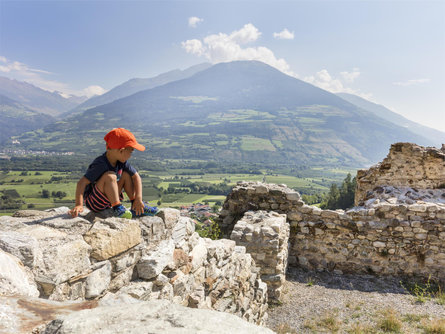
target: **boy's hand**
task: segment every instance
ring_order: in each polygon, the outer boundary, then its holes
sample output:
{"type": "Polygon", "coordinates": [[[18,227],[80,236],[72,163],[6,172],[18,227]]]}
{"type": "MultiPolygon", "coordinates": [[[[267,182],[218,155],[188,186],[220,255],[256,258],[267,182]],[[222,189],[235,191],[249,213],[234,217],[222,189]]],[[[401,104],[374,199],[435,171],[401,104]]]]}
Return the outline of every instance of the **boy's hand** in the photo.
{"type": "Polygon", "coordinates": [[[79,205],[77,206],[76,206],[71,210],[69,212],[73,218],[77,217],[79,213],[83,212],[83,205],[79,205]]]}
{"type": "Polygon", "coordinates": [[[144,205],[143,201],[139,199],[135,199],[133,202],[132,209],[135,211],[136,215],[141,215],[143,214],[145,205],[144,205]]]}

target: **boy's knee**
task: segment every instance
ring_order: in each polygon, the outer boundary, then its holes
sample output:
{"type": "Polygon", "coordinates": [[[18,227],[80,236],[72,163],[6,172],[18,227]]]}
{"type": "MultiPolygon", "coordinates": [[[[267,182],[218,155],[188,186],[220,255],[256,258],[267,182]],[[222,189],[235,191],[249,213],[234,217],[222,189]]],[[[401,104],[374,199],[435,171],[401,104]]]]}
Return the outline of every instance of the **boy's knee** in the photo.
{"type": "Polygon", "coordinates": [[[117,182],[117,177],[115,173],[113,172],[107,172],[103,174],[99,181],[107,183],[112,182],[117,182]]]}

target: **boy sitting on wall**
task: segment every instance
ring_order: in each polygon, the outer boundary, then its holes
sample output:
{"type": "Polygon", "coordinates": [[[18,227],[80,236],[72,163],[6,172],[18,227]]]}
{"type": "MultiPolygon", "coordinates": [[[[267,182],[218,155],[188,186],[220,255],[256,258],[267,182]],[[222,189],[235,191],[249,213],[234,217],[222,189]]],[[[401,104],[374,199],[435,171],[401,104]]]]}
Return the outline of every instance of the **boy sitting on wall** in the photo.
{"type": "Polygon", "coordinates": [[[134,135],[128,130],[121,128],[116,128],[105,135],[104,139],[106,142],[106,152],[102,155],[96,158],[89,166],[85,174],[77,183],[75,199],[76,201],[75,207],[69,211],[73,218],[83,211],[83,202],[92,212],[99,212],[108,208],[112,208],[116,217],[130,219],[133,217],[137,217],[156,214],[159,210],[155,207],[150,207],[142,201],[142,185],[141,178],[135,168],[128,163],[128,160],[131,156],[134,150],[144,151],[145,147],[138,143],[134,135]],[[121,204],[123,198],[122,190],[126,192],[132,203],[130,211],[121,204]]]}

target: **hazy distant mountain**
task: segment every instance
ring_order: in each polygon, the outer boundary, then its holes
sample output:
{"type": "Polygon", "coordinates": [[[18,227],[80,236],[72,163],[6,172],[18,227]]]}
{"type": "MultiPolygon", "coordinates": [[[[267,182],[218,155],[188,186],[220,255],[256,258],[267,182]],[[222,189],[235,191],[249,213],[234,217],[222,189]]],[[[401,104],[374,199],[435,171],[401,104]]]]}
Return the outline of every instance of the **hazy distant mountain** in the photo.
{"type": "Polygon", "coordinates": [[[350,94],[344,93],[338,93],[337,95],[349,102],[361,108],[371,112],[380,117],[400,126],[404,127],[415,133],[430,139],[433,144],[437,147],[440,147],[442,143],[445,143],[445,133],[435,129],[425,126],[421,125],[406,118],[401,115],[391,111],[382,105],[376,104],[369,101],[358,96],[350,94]]]}
{"type": "Polygon", "coordinates": [[[390,144],[400,141],[410,141],[425,145],[432,144],[429,140],[362,109],[333,94],[285,74],[263,63],[254,60],[217,64],[186,79],[176,81],[131,95],[108,104],[99,106],[46,127],[41,134],[28,135],[22,142],[26,147],[33,148],[37,139],[53,150],[78,151],[92,154],[104,150],[103,134],[115,127],[125,127],[135,132],[140,141],[149,147],[149,152],[142,155],[173,159],[197,159],[211,161],[237,161],[263,163],[282,163],[292,165],[311,164],[362,165],[381,160],[386,154],[390,144]]]}
{"type": "Polygon", "coordinates": [[[74,98],[68,99],[63,97],[57,92],[52,93],[25,82],[22,82],[4,77],[0,77],[0,94],[19,103],[29,109],[53,116],[57,116],[75,107],[77,103],[74,98]]]}
{"type": "Polygon", "coordinates": [[[32,110],[5,96],[0,95],[0,142],[6,141],[9,137],[18,135],[25,132],[38,129],[56,120],[54,117],[32,110]]]}
{"type": "Polygon", "coordinates": [[[70,102],[71,102],[76,105],[78,105],[88,100],[88,97],[86,96],[76,96],[74,95],[67,98],[70,102]]]}
{"type": "Polygon", "coordinates": [[[164,73],[152,78],[137,78],[131,79],[102,95],[92,97],[69,112],[77,112],[86,110],[90,108],[112,102],[118,99],[131,95],[140,91],[149,89],[175,81],[187,78],[197,73],[210,67],[212,65],[208,63],[205,63],[196,65],[184,70],[177,69],[164,73]]]}

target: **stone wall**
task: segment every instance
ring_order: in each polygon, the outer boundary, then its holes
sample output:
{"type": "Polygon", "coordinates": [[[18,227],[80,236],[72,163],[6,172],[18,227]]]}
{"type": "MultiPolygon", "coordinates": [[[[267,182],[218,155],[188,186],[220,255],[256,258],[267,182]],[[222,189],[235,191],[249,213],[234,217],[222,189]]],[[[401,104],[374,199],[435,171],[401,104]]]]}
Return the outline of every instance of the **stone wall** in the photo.
{"type": "Polygon", "coordinates": [[[396,143],[391,146],[388,156],[380,163],[366,170],[359,170],[357,174],[357,187],[355,197],[355,204],[358,205],[367,198],[368,194],[372,192],[375,187],[382,186],[409,187],[417,189],[430,189],[445,188],[445,146],[440,150],[433,147],[424,147],[409,143],[396,143]]]}
{"type": "Polygon", "coordinates": [[[201,238],[194,230],[194,221],[189,218],[181,217],[178,210],[164,209],[156,217],[146,217],[135,220],[95,217],[90,214],[72,219],[67,213],[68,208],[60,208],[46,212],[27,210],[17,212],[13,217],[0,216],[0,269],[8,267],[12,270],[0,272],[0,295],[18,294],[58,301],[107,300],[125,296],[144,301],[159,299],[194,308],[211,309],[234,314],[252,323],[262,324],[267,317],[267,286],[261,279],[252,257],[243,246],[237,246],[233,240],[213,240],[201,238]]]}
{"type": "MultiPolygon", "coordinates": [[[[306,205],[295,192],[284,185],[265,184],[252,182],[240,182],[231,192],[224,203],[221,215],[222,226],[226,233],[230,233],[239,219],[248,211],[265,210],[287,215],[287,221],[290,226],[289,266],[302,267],[319,270],[327,270],[339,273],[375,273],[383,275],[419,276],[445,279],[445,203],[428,203],[421,201],[412,204],[400,203],[396,201],[375,201],[367,207],[356,207],[346,212],[342,211],[322,210],[316,207],[306,205]]],[[[445,198],[445,189],[439,191],[437,196],[445,198]]]]}
{"type": "Polygon", "coordinates": [[[231,234],[231,239],[235,241],[237,245],[245,246],[247,252],[251,254],[256,264],[260,269],[261,280],[266,283],[268,287],[268,297],[271,302],[282,302],[282,288],[285,281],[285,276],[287,267],[288,251],[289,225],[286,221],[286,215],[280,215],[274,212],[259,211],[255,212],[249,211],[244,214],[242,219],[237,222],[231,234]]]}

